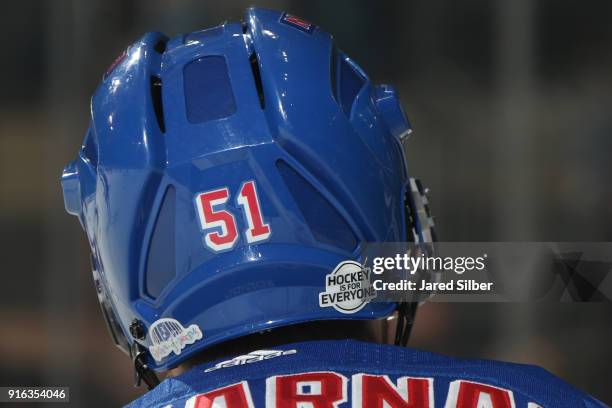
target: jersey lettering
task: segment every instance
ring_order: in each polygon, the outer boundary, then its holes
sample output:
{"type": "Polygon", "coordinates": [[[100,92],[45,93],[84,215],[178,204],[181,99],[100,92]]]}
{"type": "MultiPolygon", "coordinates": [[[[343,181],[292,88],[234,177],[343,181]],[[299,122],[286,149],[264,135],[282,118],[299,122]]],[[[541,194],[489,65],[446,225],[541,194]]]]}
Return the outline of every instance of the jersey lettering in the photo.
{"type": "Polygon", "coordinates": [[[468,381],[458,380],[450,383],[449,391],[446,403],[445,408],[516,408],[512,391],[484,384],[468,381]]]}
{"type": "MultiPolygon", "coordinates": [[[[336,372],[305,372],[303,373],[268,377],[265,382],[265,408],[348,408],[347,401],[348,378],[336,372]]],[[[351,376],[352,408],[434,408],[434,378],[404,377],[398,378],[395,384],[385,375],[359,373],[351,376]]],[[[465,380],[457,380],[450,383],[444,408],[516,408],[513,391],[498,387],[465,380]]],[[[254,405],[248,383],[243,381],[238,383],[191,397],[186,402],[185,408],[253,408],[254,405]]],[[[526,408],[544,408],[533,402],[529,402],[526,408]]]]}
{"type": "Polygon", "coordinates": [[[433,393],[433,379],[427,378],[420,378],[402,377],[397,380],[397,388],[387,376],[363,374],[357,374],[352,376],[352,399],[354,408],[434,408],[433,393]]]}
{"type": "Polygon", "coordinates": [[[338,407],[341,403],[346,401],[347,383],[346,377],[333,372],[312,372],[282,376],[275,376],[271,377],[266,380],[266,407],[283,408],[333,408],[338,407]]]}
{"type": "Polygon", "coordinates": [[[218,389],[202,394],[197,395],[189,399],[186,403],[185,408],[254,408],[254,406],[247,381],[242,381],[242,382],[218,389]]]}

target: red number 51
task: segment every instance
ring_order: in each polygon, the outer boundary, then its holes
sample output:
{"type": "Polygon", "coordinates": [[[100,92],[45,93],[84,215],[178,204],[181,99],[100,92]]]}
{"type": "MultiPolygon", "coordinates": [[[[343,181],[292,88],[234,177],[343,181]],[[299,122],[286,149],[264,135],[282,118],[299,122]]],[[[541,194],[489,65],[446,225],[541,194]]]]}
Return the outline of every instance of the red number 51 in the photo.
{"type": "MultiPolygon", "coordinates": [[[[229,200],[229,189],[225,187],[205,192],[199,193],[196,198],[196,204],[202,229],[206,231],[212,229],[221,229],[205,233],[205,245],[215,252],[223,251],[233,248],[238,240],[238,233],[235,219],[233,214],[224,209],[215,209],[215,207],[223,205],[229,200]]],[[[247,242],[252,243],[258,242],[268,239],[271,234],[270,226],[264,222],[256,189],[255,182],[251,180],[243,183],[235,202],[242,207],[248,226],[245,235],[247,242]]]]}

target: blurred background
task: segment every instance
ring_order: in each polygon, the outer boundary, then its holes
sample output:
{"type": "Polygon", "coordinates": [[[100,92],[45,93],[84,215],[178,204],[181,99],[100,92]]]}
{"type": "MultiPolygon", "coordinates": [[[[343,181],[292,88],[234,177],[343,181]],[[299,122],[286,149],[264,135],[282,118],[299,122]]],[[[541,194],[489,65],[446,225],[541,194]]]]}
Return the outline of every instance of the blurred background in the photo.
{"type": "MultiPolygon", "coordinates": [[[[59,178],[63,165],[76,155],[88,122],[89,99],[104,71],[123,49],[146,31],[159,30],[171,36],[241,18],[249,4],[284,10],[312,21],[334,34],[337,44],[369,73],[374,81],[397,84],[415,131],[408,145],[411,171],[429,185],[440,238],[444,241],[612,241],[612,120],[612,1],[533,0],[286,1],[168,1],[50,1],[7,2],[0,16],[0,34],[4,41],[0,74],[4,78],[0,98],[0,255],[3,276],[0,285],[0,385],[62,385],[71,387],[72,406],[107,407],[123,405],[145,391],[132,386],[131,362],[111,344],[97,303],[88,263],[88,250],[78,222],[64,213],[59,178]]],[[[537,364],[608,403],[612,403],[612,307],[611,303],[513,304],[429,303],[419,312],[411,346],[460,357],[491,358],[537,364]]]]}

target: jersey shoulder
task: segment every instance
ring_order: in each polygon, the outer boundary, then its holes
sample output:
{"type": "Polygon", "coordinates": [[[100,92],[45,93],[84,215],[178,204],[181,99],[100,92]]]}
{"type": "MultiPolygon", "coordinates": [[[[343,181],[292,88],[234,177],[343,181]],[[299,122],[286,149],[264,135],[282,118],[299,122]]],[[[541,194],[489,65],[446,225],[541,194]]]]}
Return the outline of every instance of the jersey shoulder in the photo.
{"type": "Polygon", "coordinates": [[[543,408],[549,407],[598,408],[606,405],[577,390],[543,369],[535,366],[484,360],[458,359],[407,348],[345,340],[312,342],[285,345],[269,350],[258,350],[232,358],[201,365],[180,376],[166,380],[153,390],[128,406],[171,408],[220,406],[237,407],[315,406],[320,407],[413,407],[434,408],[438,407],[543,408]]]}

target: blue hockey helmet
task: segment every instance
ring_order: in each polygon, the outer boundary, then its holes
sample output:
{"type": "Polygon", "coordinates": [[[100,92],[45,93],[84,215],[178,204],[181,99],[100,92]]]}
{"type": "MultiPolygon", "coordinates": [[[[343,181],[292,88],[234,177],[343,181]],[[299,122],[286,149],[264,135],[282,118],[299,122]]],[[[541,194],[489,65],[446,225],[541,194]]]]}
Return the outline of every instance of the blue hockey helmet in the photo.
{"type": "Polygon", "coordinates": [[[160,371],[172,368],[205,348],[233,338],[282,326],[323,319],[375,319],[391,315],[398,304],[387,302],[334,303],[333,299],[322,300],[328,274],[362,261],[363,243],[430,239],[425,219],[419,219],[414,197],[419,187],[408,176],[401,140],[411,131],[392,86],[374,86],[360,67],[334,46],[331,36],[313,24],[285,13],[255,8],[247,10],[245,23],[228,23],[168,40],[162,33],[148,33],[130,47],[109,69],[91,99],[91,123],[77,157],[63,170],[62,181],[66,210],[79,218],[91,246],[93,274],[100,301],[116,345],[131,354],[141,375],[148,369],[160,371]]]}

